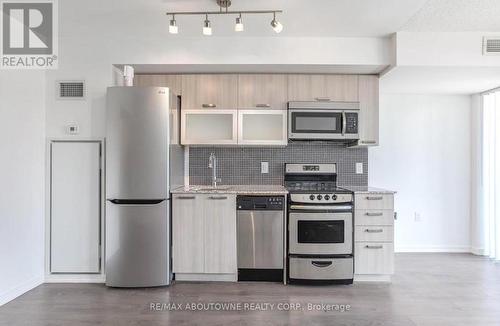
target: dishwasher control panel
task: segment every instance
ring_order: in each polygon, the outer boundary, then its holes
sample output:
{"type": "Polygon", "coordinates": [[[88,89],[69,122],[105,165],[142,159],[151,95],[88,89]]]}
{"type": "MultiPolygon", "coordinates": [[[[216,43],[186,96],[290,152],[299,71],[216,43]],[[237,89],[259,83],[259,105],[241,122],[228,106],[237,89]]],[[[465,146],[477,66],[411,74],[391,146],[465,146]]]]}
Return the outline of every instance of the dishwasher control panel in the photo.
{"type": "Polygon", "coordinates": [[[237,209],[240,210],[284,210],[285,200],[285,196],[237,196],[237,209]]]}

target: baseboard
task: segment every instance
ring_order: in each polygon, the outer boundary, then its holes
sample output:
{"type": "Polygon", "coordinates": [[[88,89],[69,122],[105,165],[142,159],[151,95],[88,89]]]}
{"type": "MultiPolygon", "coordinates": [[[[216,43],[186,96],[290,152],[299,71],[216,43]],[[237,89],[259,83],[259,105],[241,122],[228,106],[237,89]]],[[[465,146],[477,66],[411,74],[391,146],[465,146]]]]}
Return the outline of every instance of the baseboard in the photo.
{"type": "Polygon", "coordinates": [[[485,256],[486,254],[486,252],[484,248],[481,248],[471,247],[471,253],[475,255],[485,256]]]}
{"type": "Polygon", "coordinates": [[[181,273],[175,273],[175,280],[180,281],[206,281],[227,282],[237,282],[237,274],[201,274],[181,273]]]}
{"type": "Polygon", "coordinates": [[[394,249],[396,253],[471,253],[471,248],[467,246],[446,246],[442,247],[436,246],[414,246],[416,247],[408,246],[398,246],[394,249]]]}
{"type": "Polygon", "coordinates": [[[101,274],[49,274],[45,276],[45,283],[105,283],[105,275],[101,274]]]}
{"type": "Polygon", "coordinates": [[[381,275],[369,275],[359,274],[355,274],[354,277],[354,282],[380,282],[387,283],[392,281],[392,275],[385,275],[387,274],[381,275]]]}
{"type": "Polygon", "coordinates": [[[1,306],[9,302],[25,293],[42,284],[44,280],[42,276],[37,276],[25,281],[18,285],[13,287],[5,292],[0,294],[0,306],[1,306]]]}

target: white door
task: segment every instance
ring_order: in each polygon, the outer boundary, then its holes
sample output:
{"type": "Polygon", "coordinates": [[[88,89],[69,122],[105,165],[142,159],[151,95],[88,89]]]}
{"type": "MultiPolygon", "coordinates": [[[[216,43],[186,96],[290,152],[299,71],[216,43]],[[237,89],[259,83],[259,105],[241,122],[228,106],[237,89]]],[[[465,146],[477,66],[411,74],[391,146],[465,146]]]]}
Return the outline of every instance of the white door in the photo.
{"type": "Polygon", "coordinates": [[[100,239],[101,193],[100,159],[101,143],[94,141],[84,141],[80,142],[68,141],[54,141],[51,145],[51,208],[50,269],[51,273],[100,273],[100,239]]]}

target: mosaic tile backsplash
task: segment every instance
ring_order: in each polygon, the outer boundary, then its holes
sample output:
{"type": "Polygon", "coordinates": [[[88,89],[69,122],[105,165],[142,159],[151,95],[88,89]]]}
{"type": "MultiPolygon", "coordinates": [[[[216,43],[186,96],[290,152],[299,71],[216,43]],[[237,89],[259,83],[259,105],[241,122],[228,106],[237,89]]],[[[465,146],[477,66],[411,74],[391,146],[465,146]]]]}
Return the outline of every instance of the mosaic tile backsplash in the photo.
{"type": "Polygon", "coordinates": [[[364,148],[347,148],[340,144],[320,143],[294,143],[284,147],[189,147],[189,165],[190,185],[207,185],[211,183],[212,170],[208,168],[208,160],[211,152],[214,152],[217,158],[217,176],[221,178],[221,184],[261,184],[282,185],[284,176],[284,163],[337,163],[337,184],[347,186],[368,186],[368,150],[364,148]],[[269,173],[261,174],[261,162],[269,162],[269,173]],[[355,174],[355,166],[357,162],[363,163],[363,174],[355,174]]]}

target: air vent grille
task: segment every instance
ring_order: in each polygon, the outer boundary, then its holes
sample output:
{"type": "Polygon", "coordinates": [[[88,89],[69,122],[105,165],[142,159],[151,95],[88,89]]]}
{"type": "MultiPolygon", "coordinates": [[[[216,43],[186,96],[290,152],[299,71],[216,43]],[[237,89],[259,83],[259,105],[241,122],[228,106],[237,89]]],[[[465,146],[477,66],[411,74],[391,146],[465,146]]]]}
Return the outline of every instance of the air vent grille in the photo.
{"type": "Polygon", "coordinates": [[[483,54],[488,55],[500,55],[500,37],[494,37],[496,38],[489,37],[485,37],[483,41],[483,54]]]}
{"type": "Polygon", "coordinates": [[[85,83],[82,81],[59,81],[58,84],[58,98],[61,99],[84,99],[85,97],[85,83]]]}

